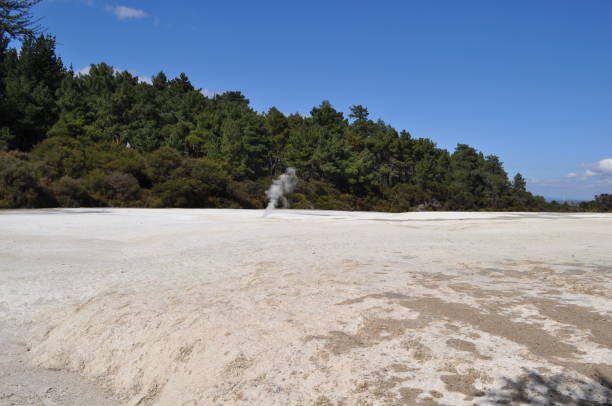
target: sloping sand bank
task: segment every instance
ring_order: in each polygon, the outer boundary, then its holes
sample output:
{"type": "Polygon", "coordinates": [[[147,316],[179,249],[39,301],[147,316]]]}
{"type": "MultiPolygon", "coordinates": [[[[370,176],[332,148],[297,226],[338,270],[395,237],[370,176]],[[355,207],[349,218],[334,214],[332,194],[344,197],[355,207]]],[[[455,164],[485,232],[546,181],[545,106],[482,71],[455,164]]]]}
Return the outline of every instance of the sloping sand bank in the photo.
{"type": "MultiPolygon", "coordinates": [[[[73,379],[77,374],[112,392],[118,405],[457,405],[508,403],[606,404],[612,401],[612,215],[481,213],[415,213],[397,214],[302,211],[275,211],[264,217],[262,211],[222,210],[77,210],[7,211],[0,213],[0,310],[0,341],[9,335],[21,337],[30,350],[19,356],[35,371],[58,370],[73,379]]],[[[17,390],[11,377],[0,374],[0,404],[17,390]]]]}

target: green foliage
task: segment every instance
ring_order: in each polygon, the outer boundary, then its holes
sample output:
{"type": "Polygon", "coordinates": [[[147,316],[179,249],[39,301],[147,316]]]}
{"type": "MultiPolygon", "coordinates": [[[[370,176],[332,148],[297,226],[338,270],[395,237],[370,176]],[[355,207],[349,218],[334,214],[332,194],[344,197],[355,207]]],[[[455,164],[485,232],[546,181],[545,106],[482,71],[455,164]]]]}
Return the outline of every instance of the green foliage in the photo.
{"type": "Polygon", "coordinates": [[[45,138],[47,132],[58,118],[58,108],[55,94],[67,72],[60,58],[55,55],[55,39],[50,36],[40,36],[35,38],[30,36],[23,38],[21,51],[17,54],[15,50],[8,51],[1,59],[3,66],[1,70],[2,76],[0,107],[0,127],[7,127],[14,136],[9,147],[26,151],[45,138]]]}
{"type": "Polygon", "coordinates": [[[170,173],[169,179],[152,187],[152,205],[156,207],[217,207],[218,197],[227,197],[227,189],[230,179],[220,163],[206,158],[199,159],[187,159],[178,167],[170,173]]]}
{"type": "Polygon", "coordinates": [[[125,203],[129,205],[139,200],[140,196],[140,188],[137,179],[133,176],[127,173],[113,172],[105,177],[102,189],[104,192],[104,197],[112,204],[121,205],[125,203]]]}
{"type": "Polygon", "coordinates": [[[604,212],[612,212],[612,194],[601,194],[596,196],[595,196],[594,200],[589,202],[582,202],[579,207],[583,210],[589,211],[604,212]]]}
{"type": "Polygon", "coordinates": [[[596,207],[599,211],[605,211],[609,212],[612,211],[612,194],[600,194],[595,197],[594,202],[594,203],[596,207]]]}
{"type": "Polygon", "coordinates": [[[63,137],[55,137],[47,139],[36,146],[31,155],[34,162],[38,162],[40,166],[40,176],[46,178],[53,180],[66,176],[74,178],[79,178],[86,172],[87,166],[87,160],[81,143],[73,138],[63,137]]]}
{"type": "Polygon", "coordinates": [[[46,207],[53,206],[57,204],[43,187],[39,183],[32,166],[23,155],[0,152],[0,208],[27,208],[46,207]]]}
{"type": "MultiPolygon", "coordinates": [[[[398,131],[381,120],[372,121],[366,106],[351,105],[348,119],[327,100],[313,108],[308,116],[286,115],[274,107],[261,114],[252,109],[247,98],[236,90],[208,98],[195,88],[184,73],[171,80],[162,72],[154,76],[151,84],[141,82],[127,71],[119,72],[105,63],[92,65],[88,73],[77,75],[65,66],[55,52],[55,38],[51,36],[24,36],[21,50],[10,49],[6,31],[0,38],[0,151],[21,151],[9,154],[2,152],[0,200],[2,207],[79,206],[222,207],[263,208],[266,204],[264,193],[274,177],[290,166],[296,168],[300,180],[297,190],[288,198],[292,207],[310,209],[407,211],[416,210],[570,210],[571,206],[548,202],[527,192],[525,179],[519,173],[510,182],[500,159],[494,155],[485,156],[468,145],[459,144],[451,154],[428,139],[414,138],[406,131],[398,131]]],[[[579,206],[580,210],[610,210],[609,195],[601,195],[593,202],[579,206]]],[[[29,16],[22,13],[21,28],[15,28],[14,35],[26,32],[29,16]]],[[[34,2],[5,2],[26,12],[34,2]]],[[[0,14],[0,21],[5,25],[8,17],[0,14]]]]}
{"type": "Polygon", "coordinates": [[[90,146],[85,149],[85,153],[90,167],[101,169],[110,174],[111,172],[129,174],[138,181],[141,186],[149,186],[150,184],[146,163],[144,158],[135,150],[111,143],[98,143],[90,146]]]}
{"type": "Polygon", "coordinates": [[[189,208],[196,207],[209,207],[206,195],[201,193],[197,188],[202,185],[197,180],[186,178],[175,178],[155,186],[152,191],[154,200],[153,207],[185,207],[189,208]]]}
{"type": "Polygon", "coordinates": [[[519,173],[517,173],[514,178],[512,184],[512,188],[517,192],[525,192],[526,190],[526,182],[522,175],[519,173]]]}
{"type": "Polygon", "coordinates": [[[327,195],[328,196],[322,196],[317,199],[315,204],[315,208],[325,210],[351,210],[352,208],[350,205],[342,201],[331,196],[327,195]]]}
{"type": "Polygon", "coordinates": [[[31,14],[30,9],[42,0],[0,0],[0,35],[12,38],[17,38],[31,35],[40,29],[37,25],[31,14]]]}
{"type": "MultiPolygon", "coordinates": [[[[227,187],[227,191],[230,198],[237,203],[238,207],[249,208],[260,208],[265,207],[266,203],[265,196],[265,191],[269,185],[261,182],[247,180],[242,181],[231,181],[227,187]]],[[[292,207],[296,207],[293,204],[292,207]]]]}
{"type": "Polygon", "coordinates": [[[143,205],[141,202],[142,192],[135,177],[127,173],[113,172],[107,174],[103,171],[99,169],[94,169],[82,180],[92,201],[96,202],[96,205],[113,206],[136,206],[143,205]]]}
{"type": "Polygon", "coordinates": [[[70,207],[93,206],[97,203],[92,199],[82,181],[65,176],[50,185],[50,190],[54,198],[61,207],[70,207]]]}
{"type": "Polygon", "coordinates": [[[164,146],[150,153],[146,157],[146,162],[150,179],[155,183],[160,183],[169,179],[172,173],[181,165],[183,158],[179,152],[172,148],[164,146]]]}
{"type": "Polygon", "coordinates": [[[8,151],[11,144],[14,139],[14,135],[11,132],[9,128],[3,127],[4,128],[0,128],[0,151],[8,151]]]}
{"type": "Polygon", "coordinates": [[[424,191],[417,185],[403,183],[394,186],[388,193],[388,199],[392,205],[400,211],[408,211],[420,205],[424,205],[431,200],[431,195],[424,191]]]}

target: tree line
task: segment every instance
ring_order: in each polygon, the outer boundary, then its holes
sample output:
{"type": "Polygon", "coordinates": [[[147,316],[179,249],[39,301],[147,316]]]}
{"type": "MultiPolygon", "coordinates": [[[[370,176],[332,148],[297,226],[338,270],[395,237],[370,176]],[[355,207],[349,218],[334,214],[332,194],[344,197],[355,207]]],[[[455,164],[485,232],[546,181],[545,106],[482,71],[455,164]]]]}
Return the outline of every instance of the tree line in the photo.
{"type": "Polygon", "coordinates": [[[452,152],[439,148],[428,138],[415,138],[405,130],[399,131],[381,120],[371,120],[366,106],[352,105],[347,117],[326,101],[313,108],[308,116],[285,114],[274,107],[265,112],[254,111],[243,94],[234,90],[209,97],[193,86],[185,73],[170,79],[161,71],[148,84],[126,71],[118,71],[104,63],[92,65],[87,74],[77,74],[57,56],[55,37],[48,35],[22,35],[20,50],[10,47],[11,32],[2,29],[0,39],[0,207],[9,208],[98,206],[137,207],[210,207],[261,208],[265,206],[265,190],[273,178],[290,166],[295,167],[301,182],[288,200],[293,208],[396,211],[421,209],[438,210],[510,210],[515,211],[610,210],[612,204],[608,194],[580,207],[550,202],[527,191],[524,178],[518,173],[510,180],[498,156],[483,154],[467,144],[459,144],[452,152]]]}

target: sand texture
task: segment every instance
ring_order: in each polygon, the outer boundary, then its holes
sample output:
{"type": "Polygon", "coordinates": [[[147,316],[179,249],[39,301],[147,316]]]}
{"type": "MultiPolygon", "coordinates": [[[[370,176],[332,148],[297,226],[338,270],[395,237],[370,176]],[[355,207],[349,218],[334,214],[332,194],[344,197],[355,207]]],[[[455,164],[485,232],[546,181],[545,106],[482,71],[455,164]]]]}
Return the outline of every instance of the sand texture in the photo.
{"type": "Polygon", "coordinates": [[[603,405],[612,403],[612,215],[598,214],[458,213],[415,213],[395,214],[276,210],[263,218],[263,211],[229,210],[68,209],[0,212],[0,405],[253,405],[415,405],[532,404],[603,405]]]}

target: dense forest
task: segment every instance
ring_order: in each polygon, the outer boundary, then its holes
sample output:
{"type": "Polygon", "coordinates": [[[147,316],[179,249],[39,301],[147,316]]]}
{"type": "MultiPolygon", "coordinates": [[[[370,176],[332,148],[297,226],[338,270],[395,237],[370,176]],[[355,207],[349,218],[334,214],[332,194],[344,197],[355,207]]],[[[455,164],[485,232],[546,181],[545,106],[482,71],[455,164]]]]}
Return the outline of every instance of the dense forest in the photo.
{"type": "Polygon", "coordinates": [[[398,131],[381,120],[372,120],[365,106],[353,105],[347,118],[326,101],[313,108],[308,116],[295,114],[286,115],[274,107],[264,112],[255,112],[241,92],[233,91],[208,97],[192,85],[185,73],[170,79],[161,71],[147,84],[126,71],[118,71],[104,63],[92,65],[87,74],[77,74],[57,56],[55,37],[48,35],[22,35],[19,50],[10,47],[10,39],[20,35],[3,27],[0,39],[0,207],[9,208],[97,206],[134,207],[225,207],[265,208],[265,190],[273,178],[290,166],[296,168],[300,182],[289,200],[292,208],[395,211],[420,210],[611,210],[611,195],[603,195],[580,207],[548,202],[527,192],[524,178],[518,173],[510,180],[498,156],[484,155],[468,145],[459,144],[452,153],[440,148],[430,139],[414,138],[408,131],[398,131]]]}

